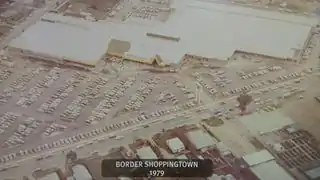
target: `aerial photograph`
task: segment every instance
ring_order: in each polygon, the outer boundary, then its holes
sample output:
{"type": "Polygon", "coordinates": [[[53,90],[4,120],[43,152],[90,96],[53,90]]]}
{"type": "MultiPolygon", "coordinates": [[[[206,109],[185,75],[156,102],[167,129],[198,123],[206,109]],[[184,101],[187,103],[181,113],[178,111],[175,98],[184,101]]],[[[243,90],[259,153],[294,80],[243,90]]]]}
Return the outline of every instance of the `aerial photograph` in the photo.
{"type": "Polygon", "coordinates": [[[0,180],[150,180],[201,180],[320,180],[320,0],[106,0],[0,0],[0,180]],[[210,177],[161,177],[161,173],[143,177],[127,177],[101,165],[106,160],[123,160],[127,162],[135,160],[172,160],[210,160],[210,177]],[[115,177],[104,177],[104,170],[115,177]]]}

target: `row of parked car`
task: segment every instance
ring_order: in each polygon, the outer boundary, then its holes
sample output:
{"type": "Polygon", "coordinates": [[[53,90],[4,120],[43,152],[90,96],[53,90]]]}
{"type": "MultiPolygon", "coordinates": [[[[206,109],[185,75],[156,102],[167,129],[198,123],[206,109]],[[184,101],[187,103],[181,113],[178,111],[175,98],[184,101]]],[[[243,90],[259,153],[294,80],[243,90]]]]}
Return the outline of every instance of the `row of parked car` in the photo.
{"type": "Polygon", "coordinates": [[[63,131],[68,127],[66,126],[61,124],[53,123],[49,125],[44,131],[43,136],[49,136],[53,133],[63,131]]]}
{"type": "Polygon", "coordinates": [[[170,101],[175,105],[177,105],[179,102],[177,98],[173,93],[165,91],[166,92],[162,92],[159,96],[158,101],[157,99],[157,104],[162,104],[168,101],[170,101]]]}
{"type": "Polygon", "coordinates": [[[199,104],[197,102],[193,100],[194,101],[190,101],[184,104],[180,104],[172,107],[169,107],[155,111],[156,112],[146,113],[142,112],[134,121],[139,121],[148,120],[155,117],[160,117],[165,115],[174,114],[184,110],[187,110],[195,107],[199,104]]]}
{"type": "Polygon", "coordinates": [[[201,77],[200,73],[194,73],[193,75],[194,77],[201,86],[204,87],[211,96],[215,97],[218,92],[217,89],[212,87],[208,84],[207,83],[203,77],[201,77]]]}
{"type": "Polygon", "coordinates": [[[136,92],[134,95],[130,96],[130,98],[128,102],[125,106],[125,110],[129,111],[134,110],[139,110],[142,104],[145,100],[152,92],[155,87],[156,86],[160,79],[159,77],[151,77],[142,83],[140,87],[136,92]]]}
{"type": "Polygon", "coordinates": [[[31,134],[40,126],[41,122],[40,120],[37,120],[32,117],[28,117],[23,123],[19,124],[12,136],[11,136],[5,141],[4,146],[5,147],[11,148],[14,147],[21,145],[25,143],[25,139],[31,134]]]}
{"type": "Polygon", "coordinates": [[[270,72],[272,72],[279,71],[283,69],[281,66],[274,66],[266,67],[268,66],[263,66],[258,68],[258,71],[250,72],[252,73],[246,73],[242,71],[240,72],[238,72],[238,74],[240,77],[240,78],[244,80],[251,79],[258,76],[262,76],[270,72]]]}
{"type": "Polygon", "coordinates": [[[63,100],[69,96],[69,92],[70,93],[77,87],[78,87],[82,80],[83,80],[87,77],[85,75],[78,72],[74,74],[73,74],[71,78],[67,79],[63,85],[58,89],[56,93],[55,93],[44,103],[39,107],[37,111],[39,112],[43,112],[48,114],[52,114],[63,101],[63,100]]]}
{"type": "Polygon", "coordinates": [[[161,12],[161,9],[159,8],[154,7],[150,6],[139,6],[141,7],[137,6],[134,6],[132,9],[135,11],[133,12],[144,13],[157,13],[161,12]]]}
{"type": "Polygon", "coordinates": [[[224,88],[226,85],[231,83],[232,81],[232,80],[227,78],[226,73],[225,71],[221,70],[215,70],[211,72],[210,75],[212,79],[212,80],[218,88],[224,88]]]}
{"type": "Polygon", "coordinates": [[[145,19],[152,19],[158,16],[158,14],[160,11],[160,9],[158,8],[151,7],[147,6],[143,6],[141,7],[133,7],[133,13],[132,11],[131,16],[140,18],[145,19]]]}
{"type": "Polygon", "coordinates": [[[13,72],[14,71],[8,70],[1,70],[0,73],[0,83],[7,79],[13,72]]]}
{"type": "Polygon", "coordinates": [[[13,123],[17,121],[17,120],[21,115],[17,113],[9,112],[7,112],[3,114],[4,115],[0,117],[0,135],[6,132],[6,131],[13,123]]]}
{"type": "Polygon", "coordinates": [[[299,78],[305,75],[303,74],[305,73],[298,71],[300,72],[295,72],[291,73],[288,75],[280,76],[273,79],[256,82],[250,84],[242,87],[240,88],[235,88],[225,92],[222,92],[223,97],[224,96],[228,96],[240,93],[245,91],[249,91],[253,89],[258,88],[269,85],[269,84],[273,84],[285,81],[294,79],[299,78]]]}
{"type": "Polygon", "coordinates": [[[287,75],[281,76],[280,75],[277,79],[281,81],[289,80],[297,78],[299,78],[305,75],[303,72],[293,72],[295,73],[291,73],[287,75]]]}
{"type": "Polygon", "coordinates": [[[14,81],[10,84],[8,88],[4,89],[4,90],[0,95],[0,100],[2,103],[6,103],[12,97],[12,93],[25,90],[27,83],[30,81],[42,71],[44,71],[44,68],[38,68],[34,69],[28,69],[22,74],[14,81]]]}
{"type": "Polygon", "coordinates": [[[66,109],[60,116],[63,121],[68,121],[66,122],[74,121],[77,119],[81,112],[83,108],[84,108],[91,103],[93,99],[98,97],[102,88],[107,84],[108,80],[104,78],[100,77],[98,77],[83,91],[81,92],[73,102],[66,107],[66,109]]]}
{"type": "Polygon", "coordinates": [[[302,57],[301,55],[303,61],[304,61],[308,60],[314,48],[317,44],[317,40],[319,39],[320,31],[319,27],[318,29],[317,27],[312,33],[310,39],[310,40],[307,45],[305,49],[303,50],[302,55],[302,57]]]}
{"type": "Polygon", "coordinates": [[[104,98],[92,112],[92,115],[88,117],[89,118],[85,121],[87,124],[91,124],[94,121],[99,121],[101,120],[107,115],[111,108],[113,108],[119,100],[120,98],[124,96],[127,90],[128,89],[134,84],[136,80],[136,76],[132,76],[125,79],[119,81],[111,90],[106,92],[104,98]]]}
{"type": "Polygon", "coordinates": [[[195,93],[188,88],[181,82],[177,80],[175,80],[174,83],[183,93],[189,100],[195,99],[195,93]]]}
{"type": "MultiPolygon", "coordinates": [[[[83,140],[87,140],[93,137],[95,137],[104,133],[109,133],[114,130],[121,129],[129,126],[135,124],[141,123],[141,121],[144,121],[149,120],[152,118],[159,117],[165,115],[174,114],[180,111],[181,111],[196,107],[198,105],[196,101],[190,101],[190,102],[183,104],[182,104],[169,108],[162,109],[148,114],[143,113],[139,117],[120,122],[114,124],[110,124],[103,127],[92,130],[92,131],[80,133],[76,135],[58,140],[51,143],[44,144],[34,148],[23,150],[17,153],[13,153],[0,157],[0,163],[6,163],[10,161],[12,161],[20,157],[26,156],[39,153],[43,151],[46,151],[56,147],[60,147],[61,146],[75,143],[83,140]]],[[[110,134],[109,138],[114,138],[110,134]]]]}
{"type": "Polygon", "coordinates": [[[60,76],[61,70],[58,68],[53,68],[45,77],[45,78],[36,83],[35,87],[33,87],[15,104],[17,105],[26,108],[38,100],[38,98],[42,95],[44,91],[48,88],[56,81],[60,78],[60,76]]]}

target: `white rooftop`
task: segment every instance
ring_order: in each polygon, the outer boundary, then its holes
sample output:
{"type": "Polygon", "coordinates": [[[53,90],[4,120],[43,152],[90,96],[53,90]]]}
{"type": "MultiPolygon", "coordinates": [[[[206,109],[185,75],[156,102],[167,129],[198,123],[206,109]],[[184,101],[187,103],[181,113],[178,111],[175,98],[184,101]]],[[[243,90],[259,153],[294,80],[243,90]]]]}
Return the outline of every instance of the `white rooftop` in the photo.
{"type": "Polygon", "coordinates": [[[291,58],[294,53],[293,49],[301,49],[308,36],[311,27],[318,23],[318,19],[314,18],[281,13],[273,11],[260,10],[206,1],[192,0],[174,0],[172,5],[175,9],[166,22],[162,24],[158,24],[149,29],[144,29],[150,33],[159,34],[174,37],[180,37],[180,42],[172,42],[158,39],[150,40],[144,36],[135,36],[140,39],[146,39],[143,43],[132,46],[129,53],[142,57],[151,57],[155,54],[159,54],[163,60],[173,62],[178,62],[185,53],[193,54],[210,58],[216,58],[224,60],[231,56],[237,50],[257,53],[284,58],[291,58]],[[198,19],[195,21],[189,21],[193,19],[198,19]]]}
{"type": "Polygon", "coordinates": [[[235,50],[239,50],[257,53],[284,58],[292,57],[294,53],[293,49],[301,49],[308,36],[311,26],[314,26],[319,21],[315,18],[310,18],[289,14],[285,14],[277,12],[240,7],[231,5],[220,4],[208,1],[186,0],[174,0],[174,7],[175,9],[165,23],[160,22],[146,23],[142,21],[137,22],[129,20],[126,22],[120,23],[102,21],[100,22],[90,22],[72,17],[66,17],[61,15],[49,13],[44,18],[60,22],[53,23],[40,21],[28,29],[19,37],[11,42],[9,46],[15,47],[41,53],[46,53],[60,57],[65,57],[94,64],[106,50],[108,43],[111,39],[116,39],[131,42],[131,47],[127,56],[133,55],[143,59],[149,59],[158,54],[161,58],[168,63],[175,63],[179,62],[185,53],[224,60],[231,56],[235,50]],[[149,37],[145,33],[151,33],[180,38],[179,42],[149,37]]]}
{"type": "Polygon", "coordinates": [[[261,150],[263,151],[256,152],[242,157],[246,162],[249,166],[253,173],[255,173],[258,178],[262,180],[272,180],[276,179],[287,180],[293,180],[293,179],[275,160],[274,156],[271,154],[266,150],[261,150]]]}
{"type": "Polygon", "coordinates": [[[265,162],[250,168],[255,175],[261,180],[273,180],[277,179],[286,180],[294,180],[294,178],[283,168],[274,160],[266,162],[265,162]]]}
{"type": "Polygon", "coordinates": [[[217,142],[217,140],[209,135],[209,134],[201,130],[196,130],[194,131],[190,131],[186,133],[186,135],[190,141],[197,149],[201,149],[207,147],[214,146],[217,142]]]}
{"type": "Polygon", "coordinates": [[[181,151],[185,149],[185,147],[182,141],[177,137],[167,140],[167,144],[171,151],[174,153],[181,151]]]}
{"type": "Polygon", "coordinates": [[[272,160],[276,159],[266,150],[263,150],[258,152],[257,152],[246,155],[242,157],[246,162],[249,166],[254,166],[259,164],[262,163],[272,160]]]}
{"type": "Polygon", "coordinates": [[[153,148],[146,146],[148,147],[143,147],[139,149],[137,149],[137,153],[140,158],[143,159],[158,159],[157,155],[156,155],[152,149],[153,148]]]}
{"type": "Polygon", "coordinates": [[[73,172],[73,176],[75,179],[76,180],[93,180],[92,176],[91,175],[88,170],[84,165],[79,164],[72,167],[73,172]]]}
{"type": "Polygon", "coordinates": [[[242,124],[252,133],[258,135],[259,135],[270,132],[276,131],[286,126],[294,124],[294,122],[288,117],[284,115],[278,111],[275,111],[271,112],[255,113],[250,115],[244,116],[239,119],[242,124]]]}
{"type": "Polygon", "coordinates": [[[60,180],[60,179],[57,173],[53,172],[55,173],[51,173],[44,176],[45,177],[37,178],[40,180],[60,180]]]}
{"type": "Polygon", "coordinates": [[[26,30],[17,38],[10,42],[9,46],[33,52],[39,54],[45,54],[49,56],[71,60],[90,65],[95,65],[106,52],[108,47],[109,39],[108,34],[104,32],[104,28],[100,28],[94,23],[88,23],[83,20],[75,20],[75,18],[71,18],[51,13],[45,15],[42,19],[50,20],[52,21],[56,20],[57,22],[39,21],[26,30]]]}

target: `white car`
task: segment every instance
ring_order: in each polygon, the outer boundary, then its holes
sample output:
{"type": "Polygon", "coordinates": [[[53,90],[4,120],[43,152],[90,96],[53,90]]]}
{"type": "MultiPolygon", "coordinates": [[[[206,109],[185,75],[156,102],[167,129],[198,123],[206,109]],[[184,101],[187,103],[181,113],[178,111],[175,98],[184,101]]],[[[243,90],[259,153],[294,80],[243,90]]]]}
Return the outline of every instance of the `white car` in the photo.
{"type": "Polygon", "coordinates": [[[125,137],[123,136],[116,136],[115,139],[118,140],[123,139],[125,137]]]}

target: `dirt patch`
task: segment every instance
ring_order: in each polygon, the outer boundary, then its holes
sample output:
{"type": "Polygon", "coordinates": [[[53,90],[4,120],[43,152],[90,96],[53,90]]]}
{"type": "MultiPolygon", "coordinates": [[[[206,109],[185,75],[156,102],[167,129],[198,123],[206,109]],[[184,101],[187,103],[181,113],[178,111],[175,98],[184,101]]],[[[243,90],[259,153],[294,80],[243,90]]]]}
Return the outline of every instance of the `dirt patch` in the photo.
{"type": "Polygon", "coordinates": [[[210,118],[202,120],[202,121],[212,127],[220,126],[224,124],[223,120],[219,119],[221,118],[215,117],[210,117],[210,118]]]}
{"type": "Polygon", "coordinates": [[[113,53],[123,55],[127,52],[128,52],[131,46],[130,42],[126,41],[116,40],[117,39],[112,39],[109,43],[107,52],[109,53],[113,53]]]}

